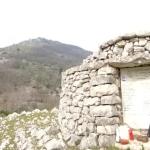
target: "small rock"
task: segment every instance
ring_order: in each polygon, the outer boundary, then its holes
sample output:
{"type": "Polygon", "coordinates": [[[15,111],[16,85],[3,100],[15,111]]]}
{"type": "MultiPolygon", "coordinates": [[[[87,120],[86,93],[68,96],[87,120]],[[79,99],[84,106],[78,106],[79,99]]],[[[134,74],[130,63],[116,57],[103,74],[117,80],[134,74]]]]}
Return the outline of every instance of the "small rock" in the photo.
{"type": "Polygon", "coordinates": [[[66,149],[66,145],[65,144],[62,140],[53,139],[49,141],[45,144],[45,148],[48,150],[65,150],[66,149]]]}
{"type": "Polygon", "coordinates": [[[144,38],[139,38],[139,46],[145,46],[147,42],[148,41],[144,38]]]}

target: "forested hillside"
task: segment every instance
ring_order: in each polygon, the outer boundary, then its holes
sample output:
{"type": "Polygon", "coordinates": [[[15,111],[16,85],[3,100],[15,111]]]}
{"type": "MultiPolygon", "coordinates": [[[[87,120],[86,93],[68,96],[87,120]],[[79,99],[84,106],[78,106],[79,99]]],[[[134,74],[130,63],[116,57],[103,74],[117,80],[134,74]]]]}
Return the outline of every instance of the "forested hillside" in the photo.
{"type": "Polygon", "coordinates": [[[2,110],[10,112],[15,111],[19,112],[23,110],[32,110],[36,108],[42,109],[45,108],[49,109],[54,107],[58,105],[59,97],[60,86],[61,76],[61,72],[73,66],[80,64],[84,58],[85,58],[92,53],[79,47],[72,45],[65,44],[55,41],[48,40],[43,38],[36,38],[38,39],[33,39],[21,42],[21,43],[9,46],[10,47],[2,48],[0,50],[0,110],[2,110]]]}

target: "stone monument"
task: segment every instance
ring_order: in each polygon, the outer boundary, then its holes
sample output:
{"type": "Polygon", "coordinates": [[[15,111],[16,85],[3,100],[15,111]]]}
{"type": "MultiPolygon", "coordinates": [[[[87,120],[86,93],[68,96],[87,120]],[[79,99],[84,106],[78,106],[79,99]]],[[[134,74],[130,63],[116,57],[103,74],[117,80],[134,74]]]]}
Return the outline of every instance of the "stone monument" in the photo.
{"type": "Polygon", "coordinates": [[[66,70],[62,75],[62,89],[60,97],[59,116],[59,122],[61,131],[63,138],[69,146],[77,146],[81,149],[85,149],[99,147],[99,148],[108,147],[115,143],[115,130],[118,125],[126,123],[131,127],[137,129],[144,129],[149,127],[150,121],[150,50],[150,33],[145,33],[143,34],[128,34],[109,41],[101,45],[98,52],[85,59],[81,65],[66,70]]]}

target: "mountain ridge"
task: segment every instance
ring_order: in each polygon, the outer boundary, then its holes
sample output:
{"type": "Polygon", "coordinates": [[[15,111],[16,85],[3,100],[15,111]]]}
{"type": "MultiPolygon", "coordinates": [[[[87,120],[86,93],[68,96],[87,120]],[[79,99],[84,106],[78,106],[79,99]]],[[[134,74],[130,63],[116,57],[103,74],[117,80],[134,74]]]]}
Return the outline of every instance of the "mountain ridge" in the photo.
{"type": "Polygon", "coordinates": [[[80,64],[84,58],[85,58],[92,53],[77,46],[65,44],[57,41],[48,40],[42,37],[34,39],[28,40],[0,49],[0,106],[1,104],[0,110],[4,109],[5,110],[10,111],[10,110],[19,112],[23,110],[32,110],[36,108],[41,109],[45,108],[49,109],[58,105],[60,88],[61,72],[73,66],[80,64]]]}

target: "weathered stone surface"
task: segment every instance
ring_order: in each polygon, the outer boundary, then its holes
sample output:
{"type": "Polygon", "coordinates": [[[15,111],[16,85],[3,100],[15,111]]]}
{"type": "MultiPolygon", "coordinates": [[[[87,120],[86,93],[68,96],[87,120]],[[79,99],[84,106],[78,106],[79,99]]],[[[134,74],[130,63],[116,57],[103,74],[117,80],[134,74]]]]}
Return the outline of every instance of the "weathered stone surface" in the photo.
{"type": "Polygon", "coordinates": [[[89,108],[85,106],[84,106],[82,110],[82,114],[83,114],[87,115],[89,112],[89,108]]]}
{"type": "Polygon", "coordinates": [[[88,64],[88,67],[90,70],[97,69],[101,68],[104,64],[104,63],[105,62],[101,61],[96,62],[98,61],[93,62],[95,61],[91,62],[88,64]]]}
{"type": "Polygon", "coordinates": [[[103,60],[107,58],[107,52],[102,52],[99,58],[99,59],[103,60]]]}
{"type": "Polygon", "coordinates": [[[66,146],[62,140],[53,139],[51,140],[45,144],[46,149],[49,150],[57,150],[55,149],[60,150],[65,150],[66,148],[66,146]]]}
{"type": "Polygon", "coordinates": [[[83,86],[83,91],[89,91],[90,87],[90,83],[88,82],[86,83],[84,83],[83,86]]]}
{"type": "Polygon", "coordinates": [[[72,117],[74,121],[79,119],[80,118],[80,114],[78,113],[74,113],[73,112],[72,117]]]}
{"type": "Polygon", "coordinates": [[[87,78],[83,79],[81,81],[81,79],[74,82],[73,85],[75,87],[81,87],[82,85],[83,84],[89,81],[89,80],[90,79],[87,78]]]}
{"type": "Polygon", "coordinates": [[[81,95],[77,95],[73,98],[77,100],[75,101],[82,101],[84,99],[84,95],[80,94],[81,95]]]}
{"type": "Polygon", "coordinates": [[[87,74],[82,73],[80,76],[80,77],[81,80],[85,79],[89,79],[89,75],[87,74]]]}
{"type": "Polygon", "coordinates": [[[88,137],[83,137],[80,144],[80,149],[81,149],[85,150],[89,148],[93,148],[97,147],[98,143],[97,136],[98,135],[94,133],[90,133],[88,137]]]}
{"type": "Polygon", "coordinates": [[[70,140],[66,143],[70,146],[75,146],[79,145],[82,137],[80,136],[78,136],[74,134],[73,133],[70,137],[70,140]]]}
{"type": "Polygon", "coordinates": [[[139,46],[145,46],[147,42],[148,41],[144,38],[139,38],[139,46]]]}
{"type": "Polygon", "coordinates": [[[76,125],[76,122],[72,119],[68,120],[68,121],[66,125],[69,130],[74,130],[76,125]]]}
{"type": "Polygon", "coordinates": [[[68,75],[72,74],[79,71],[79,66],[76,66],[71,68],[67,70],[66,70],[65,74],[68,75]]]}
{"type": "Polygon", "coordinates": [[[95,117],[88,114],[88,116],[87,114],[85,118],[87,122],[91,123],[95,123],[95,117]]]}
{"type": "Polygon", "coordinates": [[[79,101],[78,104],[78,105],[81,109],[83,106],[83,101],[79,101]]]}
{"type": "Polygon", "coordinates": [[[93,123],[88,123],[87,126],[87,131],[91,133],[95,131],[95,124],[93,123]]]}
{"type": "Polygon", "coordinates": [[[135,46],[134,48],[134,52],[144,52],[145,50],[145,48],[140,46],[135,46]]]}
{"type": "Polygon", "coordinates": [[[72,102],[73,107],[74,106],[78,106],[78,100],[77,99],[73,99],[72,102]]]}
{"type": "Polygon", "coordinates": [[[92,86],[95,85],[107,84],[111,84],[115,83],[115,77],[112,75],[101,75],[97,76],[93,77],[95,78],[91,78],[90,83],[92,86]]]}
{"type": "Polygon", "coordinates": [[[90,106],[90,114],[94,116],[101,116],[110,117],[118,115],[118,113],[115,106],[107,105],[103,105],[99,106],[90,106]]]}
{"type": "Polygon", "coordinates": [[[101,147],[108,147],[115,144],[115,136],[101,135],[100,135],[98,139],[99,145],[101,147]]]}
{"type": "Polygon", "coordinates": [[[87,137],[84,136],[81,141],[80,145],[80,149],[83,150],[88,149],[89,145],[88,147],[88,141],[87,137]]]}
{"type": "Polygon", "coordinates": [[[70,139],[71,135],[71,134],[68,129],[64,126],[61,128],[61,132],[63,136],[63,138],[66,142],[67,141],[70,139]]]}
{"type": "Polygon", "coordinates": [[[149,51],[150,51],[150,42],[149,42],[145,45],[145,49],[149,51]]]}
{"type": "Polygon", "coordinates": [[[79,107],[70,106],[70,112],[72,113],[76,113],[80,114],[81,110],[81,108],[79,107]]]}
{"type": "Polygon", "coordinates": [[[79,125],[77,130],[77,134],[80,135],[86,135],[87,127],[87,123],[83,122],[82,125],[79,125]]]}
{"type": "Polygon", "coordinates": [[[91,79],[92,78],[95,77],[97,74],[96,70],[92,70],[89,75],[91,79]]]}
{"type": "Polygon", "coordinates": [[[97,147],[98,143],[97,134],[94,133],[90,133],[88,138],[89,148],[93,148],[97,147]]]}
{"type": "Polygon", "coordinates": [[[114,75],[118,73],[118,70],[117,69],[112,67],[108,65],[104,66],[98,70],[98,75],[106,75],[107,74],[114,75]]]}
{"type": "Polygon", "coordinates": [[[66,120],[67,119],[72,119],[72,117],[73,117],[71,113],[65,113],[66,120]]]}
{"type": "Polygon", "coordinates": [[[133,46],[134,46],[132,42],[128,43],[127,42],[124,48],[124,52],[122,53],[127,52],[128,53],[132,51],[133,50],[133,46]]]}
{"type": "Polygon", "coordinates": [[[114,54],[116,54],[116,55],[121,55],[123,51],[123,48],[121,46],[120,47],[114,47],[113,52],[114,54]],[[121,48],[120,47],[121,47],[121,48]]]}
{"type": "Polygon", "coordinates": [[[109,117],[96,117],[95,123],[97,124],[95,125],[101,126],[110,125],[119,124],[120,122],[119,118],[117,117],[107,118],[109,117]]]}
{"type": "Polygon", "coordinates": [[[110,126],[97,126],[97,133],[101,135],[103,134],[108,135],[114,135],[116,130],[116,125],[112,125],[110,126]]]}
{"type": "Polygon", "coordinates": [[[101,104],[116,104],[121,103],[121,98],[120,97],[115,95],[110,95],[112,96],[102,96],[101,99],[101,104]]]}
{"type": "Polygon", "coordinates": [[[100,98],[96,97],[92,98],[91,97],[89,98],[85,98],[84,100],[84,104],[85,106],[89,106],[97,104],[99,101],[100,103],[100,98]]]}
{"type": "Polygon", "coordinates": [[[97,96],[100,97],[104,95],[110,95],[114,94],[118,95],[119,91],[118,92],[118,87],[114,84],[106,84],[102,85],[91,87],[90,91],[90,95],[93,97],[97,96]]]}
{"type": "Polygon", "coordinates": [[[78,125],[81,125],[84,121],[83,117],[80,117],[78,121],[78,125]]]}

